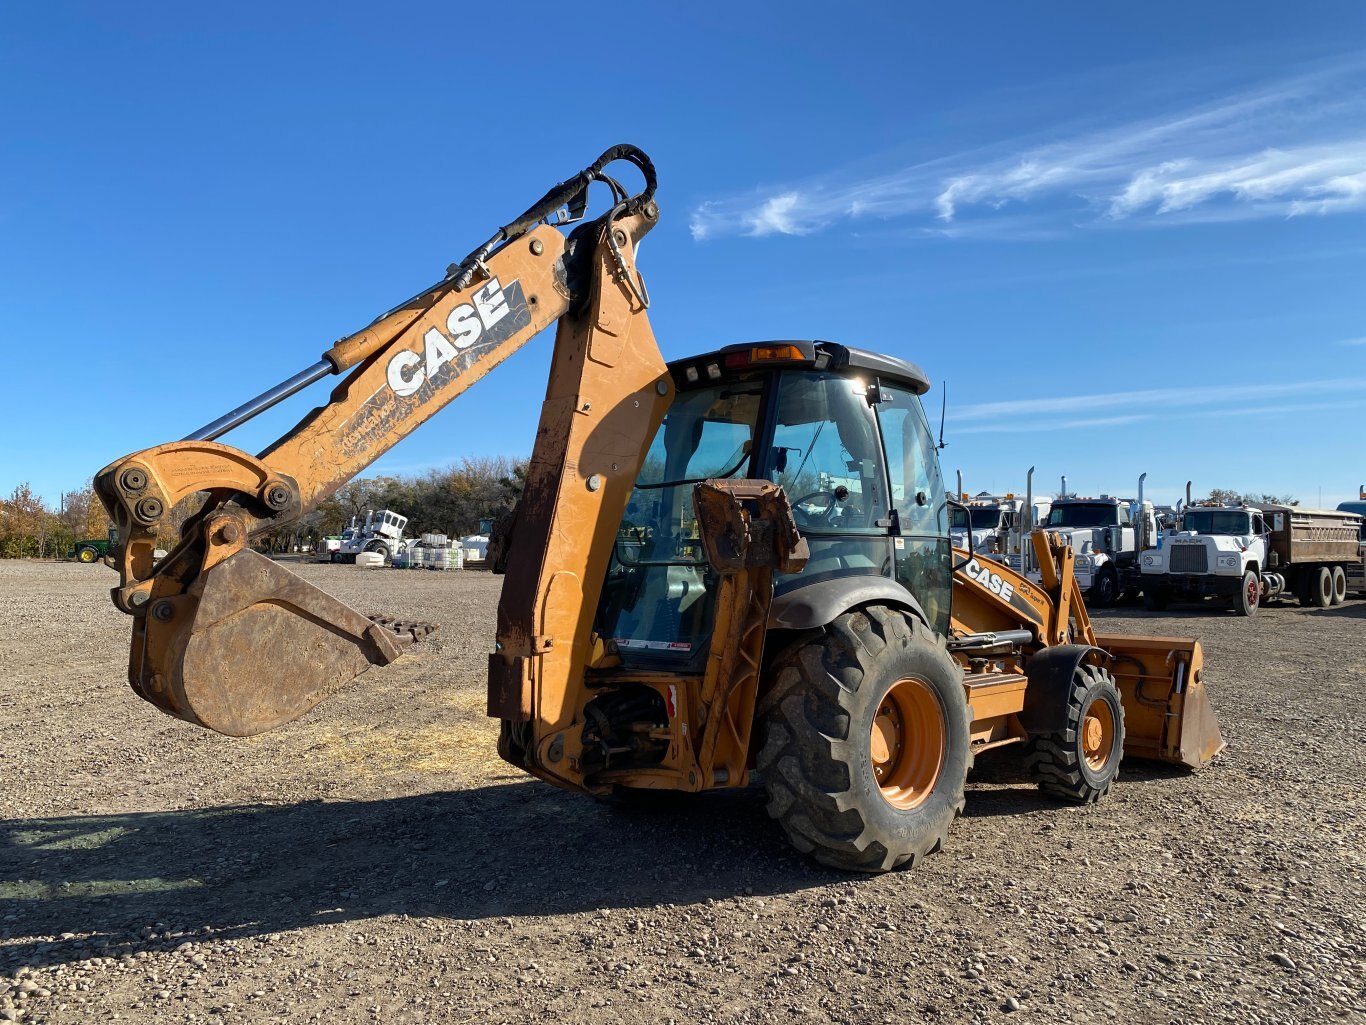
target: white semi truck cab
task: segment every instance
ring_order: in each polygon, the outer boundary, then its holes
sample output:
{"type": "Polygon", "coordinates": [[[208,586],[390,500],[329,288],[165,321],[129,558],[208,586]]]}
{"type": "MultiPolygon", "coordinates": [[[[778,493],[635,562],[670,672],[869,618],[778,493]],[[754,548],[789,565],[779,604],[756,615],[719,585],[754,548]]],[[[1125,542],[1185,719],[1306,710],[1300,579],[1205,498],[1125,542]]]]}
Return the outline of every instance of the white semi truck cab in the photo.
{"type": "Polygon", "coordinates": [[[1238,506],[1194,506],[1185,508],[1179,528],[1161,536],[1157,548],[1143,553],[1141,563],[1145,604],[1150,610],[1160,611],[1173,599],[1217,596],[1229,599],[1241,614],[1251,615],[1264,598],[1280,593],[1285,587],[1285,578],[1268,567],[1270,529],[1261,509],[1242,505],[1238,506]]]}
{"type": "Polygon", "coordinates": [[[999,550],[1005,537],[1013,527],[1015,511],[1011,500],[993,497],[989,499],[979,497],[965,501],[962,506],[952,506],[950,512],[950,535],[954,547],[980,554],[990,554],[999,550]]]}
{"type": "Polygon", "coordinates": [[[1087,594],[1087,602],[1103,608],[1113,606],[1122,594],[1138,592],[1144,584],[1139,566],[1139,553],[1156,541],[1158,534],[1153,504],[1143,499],[1141,480],[1139,498],[1134,500],[1105,495],[1094,498],[1071,495],[1054,499],[1046,519],[1041,525],[1050,532],[1058,534],[1071,545],[1076,554],[1075,573],[1078,584],[1087,594]]]}

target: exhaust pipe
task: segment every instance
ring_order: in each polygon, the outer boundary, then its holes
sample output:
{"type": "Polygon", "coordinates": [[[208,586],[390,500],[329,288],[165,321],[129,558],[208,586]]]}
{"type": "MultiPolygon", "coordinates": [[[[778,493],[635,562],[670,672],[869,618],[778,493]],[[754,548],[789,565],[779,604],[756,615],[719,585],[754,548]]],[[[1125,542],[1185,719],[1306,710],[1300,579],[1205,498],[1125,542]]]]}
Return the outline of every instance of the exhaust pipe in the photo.
{"type": "Polygon", "coordinates": [[[1033,546],[1026,543],[1026,539],[1030,537],[1035,526],[1033,519],[1033,494],[1032,479],[1036,468],[1032,465],[1027,472],[1025,504],[1019,520],[1020,524],[1019,538],[1020,568],[1022,573],[1026,573],[1030,570],[1029,561],[1029,553],[1033,546]]]}
{"type": "Polygon", "coordinates": [[[1144,483],[1148,474],[1144,471],[1138,479],[1137,502],[1137,517],[1140,522],[1136,529],[1136,554],[1140,553],[1150,547],[1148,535],[1148,522],[1144,514],[1144,483]]]}
{"type": "Polygon", "coordinates": [[[1061,475],[1061,488],[1059,498],[1067,498],[1067,479],[1066,475],[1061,475]]]}

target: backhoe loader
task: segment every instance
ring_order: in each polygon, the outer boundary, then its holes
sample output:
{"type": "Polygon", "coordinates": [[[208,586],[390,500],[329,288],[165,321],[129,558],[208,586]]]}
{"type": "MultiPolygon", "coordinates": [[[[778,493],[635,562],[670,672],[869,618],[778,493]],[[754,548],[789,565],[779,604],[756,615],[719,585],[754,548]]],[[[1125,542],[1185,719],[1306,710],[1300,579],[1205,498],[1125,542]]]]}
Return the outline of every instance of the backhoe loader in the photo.
{"type": "Polygon", "coordinates": [[[495,557],[505,573],[488,673],[488,714],[501,720],[500,757],[555,786],[605,798],[746,786],[757,769],[772,814],[798,849],[840,869],[881,872],[938,850],[964,804],[965,778],[978,752],[1020,743],[1041,787],[1060,798],[1089,803],[1108,792],[1124,753],[1201,768],[1224,746],[1204,688],[1201,647],[1195,639],[1096,636],[1075,583],[1072,551],[1041,532],[1032,537],[1041,583],[950,546],[945,486],[920,399],[930,384],[913,363],[828,341],[783,340],[730,345],[666,365],[652,335],[635,249],[658,219],[653,165],[639,149],[621,145],[552,190],[429,288],[328,349],[319,362],[183,440],[143,450],[109,464],[95,485],[123,540],[107,559],[121,574],[112,599],[134,621],[128,679],[139,696],[180,719],[232,736],[252,736],[293,720],[370,667],[391,662],[427,628],[363,616],[251,549],[251,540],[312,508],[544,328],[557,324],[549,378],[524,491],[495,557]],[[344,375],[326,402],[258,456],[214,440],[266,408],[329,375],[344,375]],[[153,566],[155,528],[174,506],[198,494],[202,502],[169,557],[153,566]],[[634,196],[604,170],[615,160],[635,165],[646,183],[634,196]],[[610,210],[586,220],[589,184],[610,190],[610,210]]]}

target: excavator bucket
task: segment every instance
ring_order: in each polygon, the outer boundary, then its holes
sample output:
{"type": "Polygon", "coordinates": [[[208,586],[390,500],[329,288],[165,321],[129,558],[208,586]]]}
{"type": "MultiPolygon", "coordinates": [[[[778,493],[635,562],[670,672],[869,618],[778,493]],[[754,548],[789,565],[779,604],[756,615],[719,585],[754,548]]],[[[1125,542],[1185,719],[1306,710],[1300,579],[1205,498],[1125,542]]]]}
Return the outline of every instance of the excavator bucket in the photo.
{"type": "Polygon", "coordinates": [[[1108,665],[1119,687],[1125,714],[1125,755],[1184,765],[1198,771],[1226,747],[1203,682],[1203,655],[1199,640],[1188,638],[1097,635],[1095,643],[1112,657],[1108,665]]]}
{"type": "Polygon", "coordinates": [[[230,736],[253,736],[295,719],[373,665],[384,665],[398,658],[406,645],[433,629],[429,626],[368,618],[247,547],[216,561],[211,556],[185,592],[159,597],[154,588],[146,615],[135,620],[129,677],[137,694],[173,716],[230,736]]]}

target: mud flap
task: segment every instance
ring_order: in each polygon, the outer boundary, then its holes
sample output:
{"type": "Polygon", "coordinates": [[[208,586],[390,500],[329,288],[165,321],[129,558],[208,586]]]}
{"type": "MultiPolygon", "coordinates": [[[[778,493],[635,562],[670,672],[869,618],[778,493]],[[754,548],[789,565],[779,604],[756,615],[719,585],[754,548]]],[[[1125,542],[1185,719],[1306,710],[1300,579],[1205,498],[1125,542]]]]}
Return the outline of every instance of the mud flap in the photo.
{"type": "Polygon", "coordinates": [[[385,665],[400,657],[405,643],[430,631],[431,626],[370,619],[250,549],[243,549],[201,571],[186,591],[158,599],[154,591],[149,613],[136,619],[130,665],[130,681],[139,695],[171,715],[229,736],[253,736],[294,720],[373,665],[385,665]]]}
{"type": "Polygon", "coordinates": [[[1107,667],[1117,680],[1125,712],[1125,755],[1184,765],[1198,771],[1226,747],[1203,681],[1203,653],[1198,640],[1191,638],[1112,636],[1096,636],[1096,644],[1108,654],[1107,667]]]}

